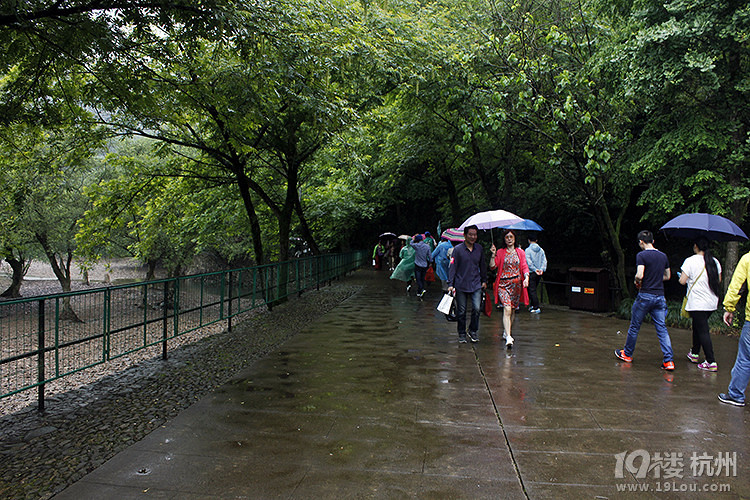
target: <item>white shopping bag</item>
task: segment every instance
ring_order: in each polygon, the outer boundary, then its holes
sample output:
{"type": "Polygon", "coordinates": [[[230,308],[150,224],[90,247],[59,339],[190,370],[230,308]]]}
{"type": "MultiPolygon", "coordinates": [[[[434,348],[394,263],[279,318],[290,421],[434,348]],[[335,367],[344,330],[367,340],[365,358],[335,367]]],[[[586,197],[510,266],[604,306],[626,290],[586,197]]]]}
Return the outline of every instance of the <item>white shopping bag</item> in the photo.
{"type": "Polygon", "coordinates": [[[450,314],[451,305],[452,305],[454,298],[451,294],[445,293],[437,307],[437,310],[446,315],[450,314]]]}

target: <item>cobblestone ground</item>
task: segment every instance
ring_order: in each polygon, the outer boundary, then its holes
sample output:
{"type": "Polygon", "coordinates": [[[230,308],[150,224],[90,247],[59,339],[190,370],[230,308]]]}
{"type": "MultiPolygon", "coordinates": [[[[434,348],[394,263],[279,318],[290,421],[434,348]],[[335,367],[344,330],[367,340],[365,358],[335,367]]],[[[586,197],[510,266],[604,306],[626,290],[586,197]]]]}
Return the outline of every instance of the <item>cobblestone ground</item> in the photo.
{"type": "Polygon", "coordinates": [[[154,359],[143,362],[120,373],[106,377],[87,387],[48,398],[45,411],[42,415],[33,407],[0,418],[0,498],[47,499],[82,477],[128,446],[134,443],[227,380],[238,371],[277,347],[304,328],[310,321],[331,310],[362,288],[355,277],[332,282],[331,286],[307,293],[239,325],[234,325],[232,332],[224,332],[169,352],[169,360],[154,359]]]}

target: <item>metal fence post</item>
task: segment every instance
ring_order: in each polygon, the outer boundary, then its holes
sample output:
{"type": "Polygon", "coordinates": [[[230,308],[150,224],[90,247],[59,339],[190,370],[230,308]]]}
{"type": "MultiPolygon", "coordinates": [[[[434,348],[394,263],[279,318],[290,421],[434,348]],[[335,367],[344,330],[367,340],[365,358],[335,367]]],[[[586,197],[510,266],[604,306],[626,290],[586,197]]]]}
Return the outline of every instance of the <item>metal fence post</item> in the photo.
{"type": "Polygon", "coordinates": [[[44,393],[45,383],[44,385],[45,375],[45,362],[44,358],[45,348],[45,299],[39,300],[38,323],[38,406],[38,411],[43,412],[45,408],[44,393]]]}
{"type": "MultiPolygon", "coordinates": [[[[233,274],[230,270],[229,274],[228,285],[228,294],[227,292],[228,300],[228,331],[231,332],[232,330],[232,300],[233,278],[233,274]]],[[[222,274],[222,287],[223,289],[224,274],[222,274]]]]}
{"type": "Polygon", "coordinates": [[[162,359],[167,360],[167,350],[168,312],[168,295],[169,281],[165,280],[163,290],[163,322],[162,349],[162,359]]]}
{"type": "Polygon", "coordinates": [[[294,278],[297,282],[297,297],[302,297],[302,283],[299,282],[299,259],[298,259],[294,261],[294,278]]]}
{"type": "Polygon", "coordinates": [[[179,311],[180,303],[179,305],[180,283],[180,279],[175,277],[174,282],[174,293],[173,314],[174,320],[173,331],[173,335],[176,337],[179,333],[179,311]]]}
{"type": "Polygon", "coordinates": [[[110,340],[110,319],[111,311],[110,313],[111,297],[110,290],[108,287],[104,292],[103,331],[103,361],[109,361],[111,349],[110,340]]]}

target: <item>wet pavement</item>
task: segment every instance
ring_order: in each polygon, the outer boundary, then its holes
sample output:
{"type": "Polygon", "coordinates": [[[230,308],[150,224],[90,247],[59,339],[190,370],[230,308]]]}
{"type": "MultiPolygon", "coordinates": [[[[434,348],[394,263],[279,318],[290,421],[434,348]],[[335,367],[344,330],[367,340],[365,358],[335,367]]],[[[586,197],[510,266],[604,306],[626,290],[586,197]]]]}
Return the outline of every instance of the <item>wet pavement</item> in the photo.
{"type": "Polygon", "coordinates": [[[479,344],[458,344],[455,326],[434,309],[441,294],[434,284],[423,300],[406,294],[401,282],[389,281],[386,274],[363,269],[346,279],[365,282],[363,290],[289,340],[281,348],[236,375],[233,380],[54,497],[60,499],[109,498],[598,498],[750,498],[750,421],[748,409],[720,404],[715,396],[726,389],[737,348],[737,339],[713,337],[720,372],[704,373],[685,358],[692,339],[688,330],[670,329],[677,368],[672,374],[661,370],[661,353],[652,324],[644,323],[631,366],[614,358],[613,350],[623,346],[628,322],[585,312],[547,306],[539,316],[520,311],[514,326],[515,348],[505,350],[498,311],[481,319],[479,344]]]}

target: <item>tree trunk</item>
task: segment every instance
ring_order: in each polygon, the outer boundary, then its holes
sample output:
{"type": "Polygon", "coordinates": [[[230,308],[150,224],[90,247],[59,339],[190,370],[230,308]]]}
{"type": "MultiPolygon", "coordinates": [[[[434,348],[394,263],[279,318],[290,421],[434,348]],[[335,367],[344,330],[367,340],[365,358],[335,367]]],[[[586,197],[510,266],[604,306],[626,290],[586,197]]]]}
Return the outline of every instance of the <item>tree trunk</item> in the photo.
{"type": "Polygon", "coordinates": [[[461,206],[460,201],[456,187],[451,176],[446,174],[445,178],[446,190],[448,196],[451,216],[451,222],[449,227],[454,227],[453,224],[459,224],[463,221],[459,221],[461,214],[461,206]]]}
{"type": "Polygon", "coordinates": [[[260,225],[251,196],[249,180],[246,175],[243,168],[238,167],[234,172],[237,183],[250,225],[253,247],[257,266],[265,264],[265,259],[262,238],[262,233],[260,225]]]}
{"type": "Polygon", "coordinates": [[[320,250],[315,241],[304,214],[301,201],[297,192],[295,204],[295,210],[299,221],[303,239],[308,243],[313,254],[314,255],[320,255],[320,250]]]}
{"type": "Polygon", "coordinates": [[[13,256],[5,257],[6,262],[11,266],[12,272],[12,280],[11,284],[0,296],[0,297],[11,298],[17,298],[21,297],[20,290],[25,272],[24,271],[24,261],[17,259],[13,256]]]}
{"type": "MultiPolygon", "coordinates": [[[[620,222],[624,212],[621,211],[617,225],[613,220],[603,194],[603,184],[600,178],[596,180],[596,192],[598,195],[593,198],[593,207],[596,213],[596,217],[604,236],[606,247],[610,247],[611,253],[610,259],[616,285],[619,291],[620,297],[629,297],[631,296],[627,281],[625,270],[625,256],[624,251],[620,242],[620,222]]],[[[626,210],[626,205],[621,210],[626,210]]]]}
{"type": "Polygon", "coordinates": [[[723,291],[725,294],[728,287],[739,259],[739,243],[731,240],[727,245],[724,261],[724,265],[722,267],[722,285],[723,291]]]}
{"type": "MultiPolygon", "coordinates": [[[[63,292],[71,292],[71,274],[70,269],[73,257],[72,251],[68,251],[65,260],[61,255],[58,262],[58,256],[52,249],[47,239],[46,235],[37,233],[36,236],[48,259],[55,275],[60,283],[63,292]]],[[[60,315],[60,319],[78,322],[82,322],[74,310],[69,296],[63,298],[63,308],[60,315]]]]}
{"type": "MultiPolygon", "coordinates": [[[[723,277],[722,284],[725,293],[740,257],[739,252],[739,242],[733,241],[728,243],[723,266],[723,277]]],[[[747,213],[748,203],[748,198],[733,201],[731,205],[732,214],[730,219],[737,224],[741,223],[747,213]]],[[[730,183],[734,186],[741,186],[741,178],[736,174],[730,179],[730,183]]]]}
{"type": "Polygon", "coordinates": [[[147,263],[147,268],[146,281],[153,281],[155,278],[155,271],[157,263],[155,260],[149,260],[147,263]]]}
{"type": "Polygon", "coordinates": [[[472,138],[472,149],[473,153],[471,162],[477,175],[479,177],[491,209],[497,209],[502,208],[502,202],[500,186],[498,177],[494,170],[487,171],[488,169],[484,166],[482,161],[481,150],[475,139],[472,138]]]}

